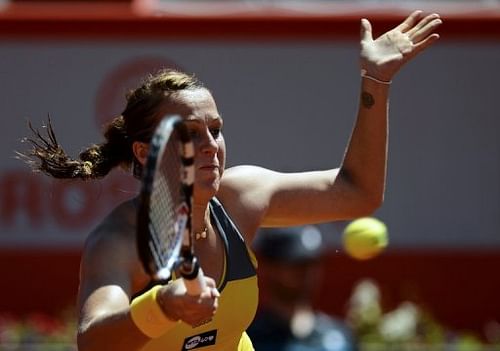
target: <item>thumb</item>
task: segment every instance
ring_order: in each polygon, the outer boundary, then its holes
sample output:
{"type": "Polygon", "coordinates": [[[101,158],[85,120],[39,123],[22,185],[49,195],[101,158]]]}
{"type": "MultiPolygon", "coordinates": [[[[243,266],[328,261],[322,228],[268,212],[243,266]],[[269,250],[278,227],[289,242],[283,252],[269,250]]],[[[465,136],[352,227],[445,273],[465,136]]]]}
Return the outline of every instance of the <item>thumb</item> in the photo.
{"type": "Polygon", "coordinates": [[[372,27],[369,21],[365,18],[364,18],[362,19],[361,20],[361,28],[360,32],[361,40],[364,41],[373,41],[372,32],[372,27]]]}

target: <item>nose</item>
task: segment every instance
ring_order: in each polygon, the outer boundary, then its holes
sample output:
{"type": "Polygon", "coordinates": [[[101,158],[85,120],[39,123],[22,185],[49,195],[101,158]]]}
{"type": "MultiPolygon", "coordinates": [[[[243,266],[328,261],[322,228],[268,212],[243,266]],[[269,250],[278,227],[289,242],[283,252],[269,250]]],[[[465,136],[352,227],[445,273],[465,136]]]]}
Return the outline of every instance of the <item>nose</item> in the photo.
{"type": "Polygon", "coordinates": [[[216,140],[209,130],[207,129],[203,136],[200,139],[199,148],[202,153],[209,154],[216,154],[219,148],[219,146],[216,140]]]}

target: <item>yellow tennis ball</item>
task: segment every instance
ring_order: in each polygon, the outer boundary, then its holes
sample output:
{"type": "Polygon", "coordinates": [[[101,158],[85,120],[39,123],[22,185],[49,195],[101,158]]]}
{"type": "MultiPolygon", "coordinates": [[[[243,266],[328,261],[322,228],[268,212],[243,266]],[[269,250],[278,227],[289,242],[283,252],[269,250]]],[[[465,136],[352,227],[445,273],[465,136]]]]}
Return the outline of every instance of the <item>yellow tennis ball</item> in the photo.
{"type": "Polygon", "coordinates": [[[343,234],[343,246],[347,253],[352,257],[359,260],[366,260],[377,256],[388,245],[388,235],[386,225],[381,221],[373,217],[363,217],[353,221],[345,227],[343,234]]]}

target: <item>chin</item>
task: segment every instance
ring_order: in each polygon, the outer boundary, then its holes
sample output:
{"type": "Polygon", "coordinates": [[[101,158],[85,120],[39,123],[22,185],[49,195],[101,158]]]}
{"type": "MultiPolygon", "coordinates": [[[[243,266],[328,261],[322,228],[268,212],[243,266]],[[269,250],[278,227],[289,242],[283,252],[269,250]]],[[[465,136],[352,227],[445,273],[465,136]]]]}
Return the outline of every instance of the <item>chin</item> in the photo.
{"type": "Polygon", "coordinates": [[[218,176],[217,178],[212,181],[208,181],[204,180],[203,182],[198,182],[195,184],[194,191],[194,197],[197,198],[206,198],[210,199],[216,195],[219,189],[220,185],[220,180],[218,176]]]}

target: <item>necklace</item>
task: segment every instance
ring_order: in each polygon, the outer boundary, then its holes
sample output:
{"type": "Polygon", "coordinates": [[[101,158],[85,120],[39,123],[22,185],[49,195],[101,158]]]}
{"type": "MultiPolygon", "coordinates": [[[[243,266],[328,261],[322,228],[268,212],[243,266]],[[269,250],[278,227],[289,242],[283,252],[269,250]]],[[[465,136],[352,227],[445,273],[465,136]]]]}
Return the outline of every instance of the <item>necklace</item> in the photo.
{"type": "Polygon", "coordinates": [[[194,233],[194,236],[196,240],[206,239],[207,237],[208,229],[206,226],[204,230],[200,232],[194,233]]]}
{"type": "Polygon", "coordinates": [[[207,238],[208,236],[208,224],[206,223],[210,223],[210,216],[209,207],[207,207],[207,209],[205,212],[205,217],[204,222],[205,226],[203,230],[200,232],[195,232],[194,235],[195,239],[198,240],[202,240],[207,238]]]}

